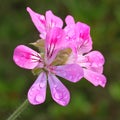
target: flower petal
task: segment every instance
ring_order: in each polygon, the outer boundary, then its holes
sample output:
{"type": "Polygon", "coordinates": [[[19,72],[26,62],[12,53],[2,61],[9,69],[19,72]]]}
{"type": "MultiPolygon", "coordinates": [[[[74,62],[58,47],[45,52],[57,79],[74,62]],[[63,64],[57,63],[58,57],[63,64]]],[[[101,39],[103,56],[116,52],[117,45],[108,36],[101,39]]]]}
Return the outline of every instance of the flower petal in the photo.
{"type": "Polygon", "coordinates": [[[96,86],[101,85],[99,86],[105,87],[106,83],[106,77],[102,74],[95,72],[94,72],[90,70],[84,69],[84,77],[90,82],[94,85],[96,86]]]}
{"type": "Polygon", "coordinates": [[[74,18],[70,15],[68,15],[67,17],[66,15],[65,21],[68,26],[71,26],[69,25],[75,24],[74,18]]]}
{"type": "Polygon", "coordinates": [[[77,22],[75,25],[74,18],[71,16],[67,16],[65,20],[67,25],[64,29],[64,30],[66,34],[66,41],[69,47],[71,47],[71,48],[75,54],[78,53],[84,53],[89,52],[92,48],[92,40],[90,34],[90,27],[86,24],[81,22],[77,22]]]}
{"type": "Polygon", "coordinates": [[[105,61],[103,55],[98,51],[91,51],[93,52],[89,52],[89,53],[85,55],[85,58],[88,60],[87,63],[90,63],[86,65],[87,68],[96,72],[101,73],[103,72],[103,66],[105,61]]]}
{"type": "Polygon", "coordinates": [[[50,28],[57,27],[62,28],[63,24],[63,23],[62,19],[57,16],[54,15],[50,9],[48,12],[47,10],[45,17],[46,17],[47,27],[50,28]]]}
{"type": "Polygon", "coordinates": [[[72,82],[76,82],[80,80],[83,76],[84,74],[83,73],[83,69],[77,64],[65,64],[67,65],[59,66],[54,67],[54,73],[59,76],[64,78],[72,82]]]}
{"type": "Polygon", "coordinates": [[[28,7],[27,6],[27,11],[28,11],[33,22],[35,26],[38,30],[40,32],[40,36],[42,39],[46,39],[46,35],[49,30],[54,27],[57,27],[62,28],[63,24],[63,21],[58,17],[53,14],[52,11],[49,10],[48,12],[47,10],[45,16],[37,13],[33,11],[33,10],[28,7]]]}
{"type": "Polygon", "coordinates": [[[41,36],[44,40],[46,36],[46,31],[45,27],[46,23],[44,15],[39,14],[33,11],[31,8],[27,7],[27,10],[30,15],[31,18],[34,24],[37,29],[41,34],[41,36]]]}
{"type": "Polygon", "coordinates": [[[74,49],[74,46],[76,42],[78,36],[76,34],[77,31],[75,31],[75,22],[73,17],[69,15],[65,18],[66,25],[64,29],[66,36],[65,38],[67,46],[73,49],[74,49]],[[74,43],[74,44],[73,45],[73,43],[74,43]]]}
{"type": "Polygon", "coordinates": [[[93,51],[91,52],[90,52],[84,56],[87,57],[90,63],[91,63],[91,67],[94,67],[103,66],[103,65],[105,61],[103,55],[98,51],[93,51]]]}
{"type": "Polygon", "coordinates": [[[16,47],[14,51],[13,58],[14,62],[20,67],[28,69],[32,69],[36,67],[39,63],[42,65],[42,61],[40,56],[39,53],[38,53],[30,48],[26,46],[22,45],[20,45],[16,47]]]}
{"type": "Polygon", "coordinates": [[[79,36],[79,41],[77,41],[77,45],[79,49],[78,49],[80,53],[84,53],[89,52],[92,48],[92,40],[90,34],[90,27],[86,24],[81,22],[77,22],[75,28],[77,30],[75,30],[77,33],[78,38],[79,36]]]}
{"type": "Polygon", "coordinates": [[[63,49],[65,47],[65,43],[64,39],[65,35],[63,30],[60,28],[55,27],[53,28],[48,32],[47,37],[45,43],[45,45],[46,49],[45,47],[46,53],[46,63],[50,64],[54,59],[56,56],[59,50],[63,49]]]}
{"type": "Polygon", "coordinates": [[[70,99],[70,94],[68,90],[55,75],[49,73],[48,76],[48,80],[50,87],[51,93],[53,100],[57,102],[59,104],[63,106],[65,106],[69,103],[70,99]]]}
{"type": "Polygon", "coordinates": [[[46,93],[47,79],[46,75],[43,71],[38,77],[36,81],[35,81],[31,87],[28,92],[28,99],[31,104],[35,105],[40,104],[44,102],[46,97],[46,93]]]}

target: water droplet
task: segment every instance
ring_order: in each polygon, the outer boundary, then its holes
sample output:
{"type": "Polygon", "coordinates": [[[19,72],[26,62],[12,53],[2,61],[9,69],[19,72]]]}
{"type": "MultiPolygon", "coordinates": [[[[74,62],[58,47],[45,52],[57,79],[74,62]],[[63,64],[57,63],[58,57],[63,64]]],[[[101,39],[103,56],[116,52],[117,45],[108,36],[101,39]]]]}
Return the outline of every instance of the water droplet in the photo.
{"type": "Polygon", "coordinates": [[[39,84],[40,88],[44,88],[46,86],[46,82],[42,82],[39,84]]]}
{"type": "Polygon", "coordinates": [[[32,89],[31,87],[28,93],[31,98],[34,94],[35,92],[35,87],[33,85],[32,89]]]}
{"type": "Polygon", "coordinates": [[[99,83],[100,85],[104,84],[104,82],[100,80],[99,83]]]}
{"type": "Polygon", "coordinates": [[[63,97],[62,93],[58,92],[60,93],[56,93],[55,92],[54,97],[59,100],[60,99],[62,99],[62,95],[63,97]]]}
{"type": "Polygon", "coordinates": [[[35,91],[35,87],[32,87],[31,90],[31,92],[35,91]]]}
{"type": "Polygon", "coordinates": [[[37,102],[42,103],[44,100],[43,96],[39,95],[37,95],[35,99],[37,102]]]}
{"type": "Polygon", "coordinates": [[[96,77],[96,80],[99,80],[99,77],[96,77]]]}
{"type": "Polygon", "coordinates": [[[94,67],[98,67],[99,65],[100,64],[92,63],[91,62],[91,66],[94,67]]]}
{"type": "Polygon", "coordinates": [[[61,90],[57,87],[56,86],[53,90],[53,92],[55,99],[59,100],[63,98],[63,94],[62,90],[61,90]]]}

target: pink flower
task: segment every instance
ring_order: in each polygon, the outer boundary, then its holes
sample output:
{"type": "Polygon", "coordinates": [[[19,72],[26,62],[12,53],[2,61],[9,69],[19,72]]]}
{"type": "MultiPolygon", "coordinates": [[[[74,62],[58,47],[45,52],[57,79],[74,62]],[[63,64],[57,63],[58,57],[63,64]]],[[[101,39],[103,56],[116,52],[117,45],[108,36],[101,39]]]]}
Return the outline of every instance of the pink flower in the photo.
{"type": "Polygon", "coordinates": [[[63,106],[66,106],[69,102],[70,98],[70,94],[68,90],[56,76],[56,75],[64,78],[72,82],[76,82],[80,80],[83,76],[83,70],[79,65],[74,63],[70,64],[55,66],[52,64],[57,55],[61,50],[65,49],[64,43],[65,37],[64,31],[60,28],[56,27],[54,27],[47,32],[45,42],[45,55],[40,54],[37,52],[26,46],[22,45],[17,46],[14,51],[13,59],[16,64],[22,68],[29,69],[41,69],[42,71],[43,72],[39,73],[38,77],[31,87],[28,92],[28,99],[31,104],[35,105],[40,104],[44,102],[46,97],[46,93],[47,79],[49,84],[52,97],[54,101],[63,106]]]}
{"type": "Polygon", "coordinates": [[[78,64],[83,68],[84,74],[84,78],[85,78],[94,85],[96,86],[101,85],[99,86],[105,87],[106,81],[106,77],[102,74],[103,72],[104,58],[102,54],[98,51],[94,51],[90,52],[84,55],[83,54],[79,54],[75,55],[73,52],[69,58],[69,60],[65,63],[70,64],[76,63],[78,64]]]}
{"type": "Polygon", "coordinates": [[[77,54],[77,52],[84,53],[89,52],[92,48],[92,40],[90,34],[90,28],[87,24],[80,22],[75,23],[74,18],[72,16],[68,15],[65,20],[66,22],[66,28],[65,26],[64,30],[66,34],[66,39],[68,46],[72,47],[71,48],[74,52],[75,53],[77,54]]]}
{"type": "Polygon", "coordinates": [[[35,26],[40,33],[40,37],[43,39],[46,39],[46,34],[51,28],[56,27],[62,28],[63,24],[63,21],[58,17],[53,14],[52,11],[48,10],[47,12],[46,10],[45,16],[37,13],[32,10],[28,7],[27,6],[27,11],[28,11],[33,22],[35,26]]]}
{"type": "Polygon", "coordinates": [[[84,77],[90,82],[94,85],[96,86],[101,85],[99,86],[105,87],[106,81],[106,77],[102,74],[103,72],[103,66],[105,61],[103,55],[98,51],[94,51],[90,52],[90,51],[92,48],[92,41],[90,35],[90,27],[87,25],[83,23],[79,22],[75,23],[73,17],[71,16],[67,16],[66,19],[66,23],[67,25],[64,30],[65,30],[66,34],[66,40],[68,44],[68,46],[70,46],[73,51],[71,54],[71,55],[66,63],[69,64],[76,63],[80,65],[83,69],[84,73],[84,77]]]}
{"type": "Polygon", "coordinates": [[[62,30],[63,25],[63,21],[58,17],[53,14],[50,10],[45,13],[45,16],[37,13],[33,11],[28,7],[27,6],[27,11],[28,11],[33,22],[35,26],[39,32],[42,39],[42,40],[37,43],[38,42],[35,43],[38,48],[42,49],[40,45],[41,41],[45,41],[44,42],[44,50],[39,51],[42,53],[39,53],[24,45],[20,45],[15,48],[13,58],[14,61],[19,67],[27,69],[32,69],[33,71],[37,70],[38,76],[38,77],[35,81],[31,87],[28,92],[28,99],[31,104],[35,105],[40,104],[44,102],[46,97],[46,94],[47,80],[50,87],[51,94],[54,101],[63,106],[66,106],[69,102],[70,98],[70,94],[68,90],[56,76],[56,75],[68,80],[68,81],[73,82],[77,82],[83,77],[85,78],[94,85],[96,86],[100,85],[100,86],[104,87],[106,83],[106,78],[103,74],[103,66],[105,61],[103,55],[98,51],[94,51],[90,52],[92,49],[92,40],[90,34],[90,28],[87,24],[80,22],[75,23],[74,19],[72,16],[68,15],[65,20],[66,24],[65,28],[63,29],[62,30]],[[73,51],[71,52],[70,52],[66,54],[65,51],[69,49],[73,51]]]}

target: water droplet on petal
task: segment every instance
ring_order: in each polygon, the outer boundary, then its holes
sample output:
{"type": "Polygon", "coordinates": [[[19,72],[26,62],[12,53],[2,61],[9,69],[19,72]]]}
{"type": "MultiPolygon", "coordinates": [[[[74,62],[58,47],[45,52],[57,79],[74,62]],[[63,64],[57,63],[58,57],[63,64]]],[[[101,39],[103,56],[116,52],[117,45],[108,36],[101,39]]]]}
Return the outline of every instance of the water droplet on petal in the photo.
{"type": "Polygon", "coordinates": [[[59,100],[63,98],[63,95],[62,90],[61,90],[57,87],[56,86],[53,90],[53,92],[55,99],[59,100]]]}
{"type": "Polygon", "coordinates": [[[35,87],[32,87],[29,91],[28,93],[31,98],[34,94],[35,92],[35,87]]]}
{"type": "Polygon", "coordinates": [[[42,96],[38,95],[37,95],[35,99],[37,102],[41,103],[45,100],[44,99],[42,96]]]}
{"type": "Polygon", "coordinates": [[[56,93],[55,92],[54,97],[59,100],[60,99],[62,99],[62,93],[58,93],[60,94],[56,93]]]}
{"type": "Polygon", "coordinates": [[[99,83],[100,85],[104,84],[104,82],[100,80],[99,83]]]}
{"type": "Polygon", "coordinates": [[[31,90],[31,92],[35,91],[35,87],[32,87],[31,90]]]}
{"type": "Polygon", "coordinates": [[[66,103],[69,96],[64,90],[65,89],[59,89],[61,88],[58,87],[54,88],[54,93],[53,91],[54,97],[55,99],[59,101],[59,103],[63,104],[61,105],[66,105],[68,103],[66,103]]]}
{"type": "Polygon", "coordinates": [[[96,80],[99,80],[99,77],[96,77],[96,80]]]}
{"type": "Polygon", "coordinates": [[[40,88],[44,88],[46,86],[46,82],[45,84],[46,80],[45,82],[42,82],[39,84],[40,88]]]}

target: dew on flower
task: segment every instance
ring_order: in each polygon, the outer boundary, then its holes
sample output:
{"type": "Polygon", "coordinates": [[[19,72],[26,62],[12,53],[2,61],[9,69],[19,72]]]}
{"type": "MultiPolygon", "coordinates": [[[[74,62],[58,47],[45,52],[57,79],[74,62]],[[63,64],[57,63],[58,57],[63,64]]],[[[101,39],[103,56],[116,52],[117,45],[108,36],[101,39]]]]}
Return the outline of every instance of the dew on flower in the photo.
{"type": "Polygon", "coordinates": [[[40,103],[44,102],[44,98],[38,94],[35,98],[35,100],[38,102],[42,102],[40,103]]]}
{"type": "Polygon", "coordinates": [[[104,87],[106,83],[106,78],[103,74],[104,57],[103,56],[99,51],[91,51],[92,49],[92,39],[90,35],[90,29],[89,25],[86,24],[81,22],[75,22],[74,18],[70,15],[66,16],[65,21],[66,24],[63,28],[63,23],[62,19],[52,13],[52,11],[46,11],[45,15],[37,14],[39,13],[34,12],[31,8],[27,7],[27,10],[30,16],[33,23],[39,32],[40,36],[39,34],[40,39],[35,42],[31,43],[31,45],[33,45],[38,48],[39,52],[37,52],[34,50],[24,45],[19,45],[15,48],[13,56],[13,59],[18,66],[25,69],[29,69],[32,70],[33,74],[38,76],[37,78],[31,87],[28,92],[28,99],[31,104],[36,105],[43,103],[46,98],[47,80],[50,87],[50,89],[51,95],[54,101],[58,103],[60,105],[64,106],[68,105],[68,104],[70,100],[70,94],[68,90],[64,85],[58,78],[58,76],[62,78],[71,82],[76,82],[80,81],[83,77],[85,78],[95,86],[101,85],[100,86],[104,87]]]}

